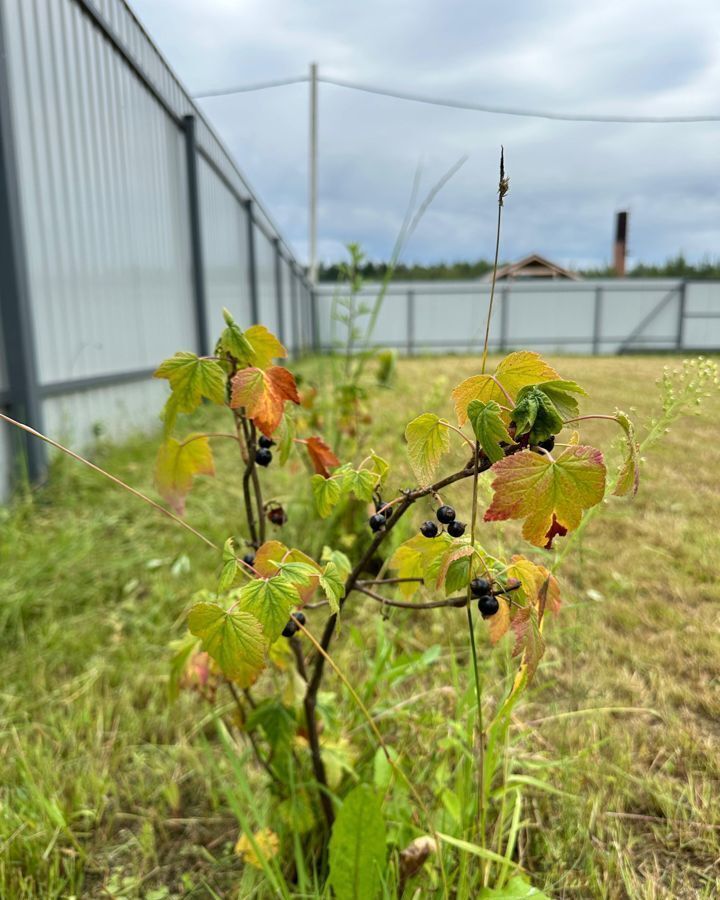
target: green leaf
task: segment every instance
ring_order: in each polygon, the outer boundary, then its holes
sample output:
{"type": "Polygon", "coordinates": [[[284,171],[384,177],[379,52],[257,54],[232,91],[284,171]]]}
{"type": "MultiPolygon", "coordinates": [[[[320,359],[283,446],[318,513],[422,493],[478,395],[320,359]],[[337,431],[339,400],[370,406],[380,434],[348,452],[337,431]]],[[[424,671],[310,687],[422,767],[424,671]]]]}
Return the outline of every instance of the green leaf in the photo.
{"type": "Polygon", "coordinates": [[[511,414],[511,418],[516,424],[516,437],[529,433],[530,444],[536,444],[561,431],[564,424],[554,405],[548,396],[536,386],[531,386],[520,391],[517,403],[511,414]]]}
{"type": "Polygon", "coordinates": [[[287,462],[294,445],[294,439],[296,431],[295,423],[290,414],[290,409],[286,408],[285,413],[279,425],[274,434],[274,438],[277,445],[277,458],[280,466],[284,466],[287,462]]]}
{"type": "Polygon", "coordinates": [[[348,493],[352,492],[359,500],[371,502],[373,498],[373,491],[378,481],[378,477],[376,473],[368,470],[357,470],[349,469],[343,473],[342,478],[343,490],[348,493]]]}
{"type": "Polygon", "coordinates": [[[190,352],[178,352],[172,357],[163,361],[155,372],[154,377],[167,379],[173,392],[166,405],[164,413],[166,433],[172,429],[177,413],[190,413],[198,407],[204,397],[215,403],[222,405],[226,402],[226,376],[222,367],[216,360],[204,359],[190,352]]]}
{"type": "Polygon", "coordinates": [[[390,467],[388,462],[373,451],[371,451],[371,455],[370,470],[372,471],[378,476],[377,485],[379,487],[383,485],[390,467]]]}
{"type": "Polygon", "coordinates": [[[341,551],[332,549],[328,546],[324,546],[322,551],[321,558],[322,562],[332,562],[335,566],[341,578],[345,579],[349,575],[352,570],[352,564],[346,554],[341,551]]]}
{"type": "Polygon", "coordinates": [[[333,826],[329,847],[329,882],[333,889],[337,900],[375,900],[381,883],[381,876],[384,872],[386,855],[386,828],[382,808],[381,797],[368,785],[360,784],[347,795],[333,826]]]}
{"type": "Polygon", "coordinates": [[[172,703],[178,696],[182,679],[189,661],[194,652],[200,647],[200,641],[196,636],[188,632],[184,637],[170,643],[170,648],[172,652],[168,685],[168,698],[172,703]]]}
{"type": "Polygon", "coordinates": [[[604,497],[606,471],[601,452],[589,446],[571,445],[566,447],[557,459],[527,450],[505,458],[494,465],[492,471],[495,477],[493,482],[494,498],[484,517],[485,521],[498,521],[514,518],[524,518],[523,537],[537,546],[551,548],[553,536],[565,534],[579,526],[583,511],[599,503],[604,497]]]}
{"type": "Polygon", "coordinates": [[[311,485],[316,508],[319,515],[323,518],[327,518],[331,513],[336,504],[339,502],[342,492],[341,485],[337,479],[333,478],[326,479],[322,475],[316,474],[311,477],[311,485]]]}
{"type": "Polygon", "coordinates": [[[238,362],[240,367],[246,366],[266,369],[271,365],[274,358],[283,358],[287,356],[287,351],[277,338],[262,325],[254,325],[243,332],[239,327],[228,310],[224,308],[223,313],[227,326],[221,335],[217,346],[219,354],[224,353],[230,355],[238,362]]]}
{"type": "Polygon", "coordinates": [[[290,561],[284,562],[272,560],[272,564],[279,570],[281,577],[292,584],[301,586],[309,584],[313,578],[318,575],[317,567],[300,561],[290,561]]]}
{"type": "Polygon", "coordinates": [[[244,724],[244,729],[247,733],[261,727],[274,753],[280,748],[289,747],[292,738],[296,729],[296,722],[293,712],[282,704],[278,699],[269,698],[258,703],[256,707],[251,709],[244,724]]]}
{"type": "Polygon", "coordinates": [[[207,437],[191,435],[182,442],[170,437],[159,447],[155,468],[155,484],[159,493],[178,514],[183,515],[185,508],[185,500],[192,487],[194,477],[198,475],[215,475],[212,451],[207,437]]]}
{"type": "Polygon", "coordinates": [[[251,686],[264,666],[264,652],[267,645],[260,621],[247,611],[227,611],[217,604],[202,601],[191,608],[188,618],[190,632],[203,640],[203,647],[218,664],[225,675],[244,687],[251,686]]]}
{"type": "Polygon", "coordinates": [[[339,603],[344,594],[345,588],[343,577],[334,562],[328,561],[319,578],[320,585],[324,592],[328,600],[329,606],[332,613],[337,614],[340,608],[339,603]]]}
{"type": "Polygon", "coordinates": [[[405,432],[407,443],[407,450],[412,468],[420,484],[424,486],[431,483],[439,462],[443,454],[449,450],[449,437],[447,424],[441,421],[437,415],[430,413],[425,413],[412,420],[407,426],[405,432]]]}
{"type": "Polygon", "coordinates": [[[467,407],[467,413],[477,440],[488,458],[492,464],[503,458],[504,452],[501,443],[512,444],[513,440],[509,434],[502,418],[502,411],[500,405],[494,401],[484,403],[479,400],[472,400],[467,407]]]}
{"type": "Polygon", "coordinates": [[[627,441],[626,456],[624,461],[620,468],[615,489],[613,493],[617,496],[625,496],[631,493],[634,497],[638,492],[639,482],[640,451],[635,436],[634,424],[624,412],[617,409],[615,415],[618,423],[625,433],[627,441]]]}
{"type": "Polygon", "coordinates": [[[549,896],[535,888],[519,876],[515,876],[509,880],[504,887],[495,889],[486,887],[481,889],[477,896],[478,900],[550,900],[549,896]]]}
{"type": "MultiPolygon", "coordinates": [[[[555,407],[559,415],[564,419],[577,417],[580,411],[578,401],[572,394],[578,394],[582,396],[587,396],[587,392],[574,381],[564,380],[553,380],[540,383],[536,386],[547,395],[555,407]]],[[[518,394],[519,399],[523,391],[518,394]]]]}
{"type": "Polygon", "coordinates": [[[237,593],[240,609],[253,615],[261,624],[263,632],[269,642],[273,642],[279,637],[289,618],[290,612],[299,602],[298,591],[294,585],[279,575],[266,580],[262,579],[253,580],[239,589],[237,593]]]}
{"type": "Polygon", "coordinates": [[[223,562],[221,573],[218,582],[218,593],[222,593],[231,588],[237,574],[238,566],[233,538],[231,537],[226,540],[223,549],[223,554],[222,558],[223,562]]]}
{"type": "MultiPolygon", "coordinates": [[[[445,532],[435,537],[430,539],[418,534],[402,544],[396,549],[388,563],[388,567],[397,572],[397,577],[411,579],[421,579],[427,584],[434,584],[440,562],[452,540],[445,532]]],[[[399,592],[406,598],[411,598],[421,585],[423,581],[408,581],[398,585],[399,592]]]]}

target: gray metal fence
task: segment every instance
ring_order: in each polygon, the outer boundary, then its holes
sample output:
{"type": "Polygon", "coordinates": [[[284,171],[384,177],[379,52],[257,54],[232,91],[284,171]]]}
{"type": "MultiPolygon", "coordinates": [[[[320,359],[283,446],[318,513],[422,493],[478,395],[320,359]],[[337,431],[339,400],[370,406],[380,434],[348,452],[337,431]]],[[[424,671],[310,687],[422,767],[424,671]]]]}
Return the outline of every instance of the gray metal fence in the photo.
{"type": "MultiPolygon", "coordinates": [[[[0,0],[0,406],[16,417],[78,446],[86,443],[99,423],[116,435],[155,421],[164,388],[149,377],[158,361],[179,349],[209,353],[209,343],[221,328],[221,307],[228,306],[242,323],[264,322],[297,354],[310,343],[310,292],[305,274],[226,150],[122,0],[0,0]]],[[[33,477],[46,465],[44,447],[36,440],[20,440],[7,426],[0,426],[0,497],[5,493],[13,460],[23,459],[33,477]]]]}
{"type": "MultiPolygon", "coordinates": [[[[496,289],[496,304],[490,332],[490,347],[496,351],[521,347],[568,354],[611,354],[642,351],[720,351],[720,282],[673,279],[627,279],[576,281],[530,281],[500,282],[496,289]]],[[[473,352],[482,346],[490,294],[488,282],[434,282],[391,283],[383,302],[371,342],[375,346],[392,347],[409,354],[421,352],[473,352]]],[[[322,285],[315,292],[316,343],[325,350],[344,345],[347,337],[346,326],[338,320],[336,300],[347,295],[347,288],[322,285]]],[[[358,298],[358,303],[370,308],[378,294],[378,285],[367,284],[358,298]]]]}

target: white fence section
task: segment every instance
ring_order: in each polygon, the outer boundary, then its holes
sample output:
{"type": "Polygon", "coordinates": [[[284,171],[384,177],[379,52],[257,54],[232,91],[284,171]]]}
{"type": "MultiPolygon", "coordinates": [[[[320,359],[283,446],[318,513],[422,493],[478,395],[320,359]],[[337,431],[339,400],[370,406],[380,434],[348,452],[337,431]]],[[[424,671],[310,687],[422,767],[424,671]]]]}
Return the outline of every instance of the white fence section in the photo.
{"type": "MultiPolygon", "coordinates": [[[[222,323],[221,310],[226,305],[244,325],[260,321],[279,333],[291,350],[300,353],[310,342],[310,294],[304,272],[223,146],[123,0],[0,0],[0,328],[0,408],[77,446],[86,442],[99,424],[115,436],[156,421],[163,390],[150,376],[158,362],[179,349],[208,353],[222,323]]],[[[43,447],[38,441],[18,442],[7,426],[0,425],[0,497],[7,492],[11,439],[31,476],[40,475],[45,463],[43,447]]]]}
{"type": "MultiPolygon", "coordinates": [[[[497,283],[489,346],[496,351],[525,347],[549,353],[584,354],[612,354],[642,351],[720,351],[720,282],[630,278],[580,281],[521,281],[497,283]]],[[[382,303],[370,342],[374,346],[392,347],[406,353],[472,353],[482,347],[491,288],[487,282],[417,282],[392,282],[382,303]]],[[[347,326],[338,319],[337,299],[349,297],[346,285],[322,285],[315,291],[317,342],[322,350],[335,350],[347,342],[347,326]]],[[[379,293],[379,285],[367,284],[356,300],[357,307],[373,308],[379,293]]]]}

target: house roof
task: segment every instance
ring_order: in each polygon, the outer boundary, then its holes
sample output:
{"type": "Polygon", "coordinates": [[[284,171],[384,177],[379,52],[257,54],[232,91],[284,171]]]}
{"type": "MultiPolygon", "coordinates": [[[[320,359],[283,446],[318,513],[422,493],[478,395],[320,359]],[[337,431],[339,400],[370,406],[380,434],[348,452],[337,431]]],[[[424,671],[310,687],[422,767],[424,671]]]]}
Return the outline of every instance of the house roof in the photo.
{"type": "Polygon", "coordinates": [[[499,268],[496,276],[496,280],[506,280],[516,278],[543,278],[577,280],[581,280],[580,276],[574,272],[558,265],[538,254],[531,254],[515,262],[507,264],[499,268]]]}

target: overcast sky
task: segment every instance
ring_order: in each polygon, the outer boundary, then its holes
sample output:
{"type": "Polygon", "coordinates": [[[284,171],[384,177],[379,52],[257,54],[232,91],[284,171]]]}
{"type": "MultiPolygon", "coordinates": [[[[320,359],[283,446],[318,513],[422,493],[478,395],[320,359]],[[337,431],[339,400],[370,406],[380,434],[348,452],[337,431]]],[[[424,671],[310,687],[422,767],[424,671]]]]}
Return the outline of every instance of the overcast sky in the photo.
{"type": "MultiPolygon", "coordinates": [[[[302,74],[313,59],[328,76],[473,102],[566,112],[655,115],[720,114],[720,0],[603,0],[602,4],[568,0],[517,0],[509,4],[474,0],[367,0],[355,4],[328,0],[131,0],[131,5],[190,92],[302,74]]],[[[436,200],[404,254],[408,262],[488,257],[492,254],[499,145],[504,143],[511,191],[507,200],[501,257],[508,260],[536,251],[568,265],[601,265],[609,260],[614,211],[628,208],[631,260],[661,261],[681,250],[690,258],[720,257],[720,123],[672,125],[572,124],[436,108],[322,85],[320,89],[320,257],[337,260],[346,241],[359,240],[372,258],[387,258],[402,220],[416,167],[421,163],[427,188],[464,153],[469,160],[436,200]]],[[[308,85],[301,84],[250,94],[200,101],[203,108],[283,232],[303,261],[307,250],[307,151],[308,85]]]]}

